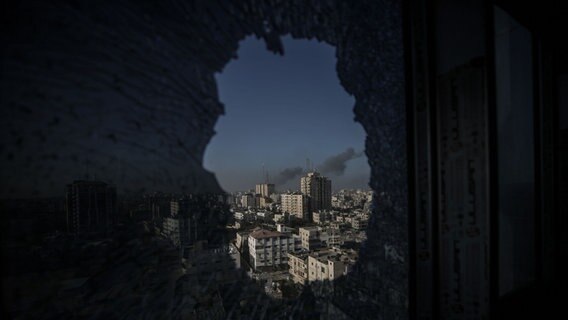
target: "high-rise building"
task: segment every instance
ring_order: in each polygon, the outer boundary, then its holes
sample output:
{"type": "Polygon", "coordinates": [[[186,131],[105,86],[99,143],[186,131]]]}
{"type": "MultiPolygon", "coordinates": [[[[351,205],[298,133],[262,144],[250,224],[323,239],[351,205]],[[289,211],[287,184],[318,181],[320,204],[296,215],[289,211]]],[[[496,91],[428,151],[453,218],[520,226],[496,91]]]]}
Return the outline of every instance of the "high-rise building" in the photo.
{"type": "Polygon", "coordinates": [[[67,223],[68,231],[73,234],[80,235],[91,233],[104,233],[109,232],[116,219],[117,213],[117,203],[116,188],[104,182],[98,181],[85,181],[75,181],[71,184],[67,185],[66,200],[67,223]]]}
{"type": "Polygon", "coordinates": [[[262,184],[257,184],[255,190],[257,195],[258,194],[259,194],[264,197],[269,197],[270,195],[275,193],[275,185],[273,184],[268,183],[264,183],[262,184]]]}
{"type": "Polygon", "coordinates": [[[305,195],[309,197],[309,211],[312,212],[322,210],[327,210],[331,209],[331,180],[327,178],[322,176],[317,172],[310,172],[305,176],[301,178],[301,192],[305,195]]]}
{"type": "Polygon", "coordinates": [[[304,194],[298,193],[293,193],[289,194],[282,194],[281,197],[282,212],[288,213],[297,217],[301,219],[306,219],[308,216],[308,198],[304,194]]]}

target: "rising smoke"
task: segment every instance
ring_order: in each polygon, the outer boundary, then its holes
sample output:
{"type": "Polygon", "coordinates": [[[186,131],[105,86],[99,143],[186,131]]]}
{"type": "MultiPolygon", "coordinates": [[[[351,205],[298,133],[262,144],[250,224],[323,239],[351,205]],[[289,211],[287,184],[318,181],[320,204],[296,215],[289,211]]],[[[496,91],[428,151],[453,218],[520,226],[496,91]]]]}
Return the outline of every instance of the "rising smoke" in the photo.
{"type": "Polygon", "coordinates": [[[331,157],[327,158],[323,163],[317,170],[323,174],[331,174],[339,176],[344,174],[346,167],[346,162],[350,160],[358,158],[363,156],[363,152],[357,152],[352,148],[350,147],[343,152],[331,157]]]}
{"type": "Polygon", "coordinates": [[[292,168],[287,168],[281,171],[276,178],[276,183],[280,185],[286,184],[289,181],[297,177],[301,176],[302,172],[303,174],[303,169],[300,167],[290,167],[292,168]]]}
{"type": "MultiPolygon", "coordinates": [[[[330,157],[325,160],[322,165],[316,168],[317,171],[323,174],[330,174],[334,175],[339,176],[343,175],[347,167],[346,163],[350,160],[358,158],[363,156],[365,154],[362,152],[357,152],[351,147],[336,155],[330,157]]],[[[275,179],[275,183],[281,185],[285,184],[289,181],[296,178],[301,176],[304,171],[302,167],[296,166],[298,167],[293,167],[287,168],[281,171],[275,179]]]]}

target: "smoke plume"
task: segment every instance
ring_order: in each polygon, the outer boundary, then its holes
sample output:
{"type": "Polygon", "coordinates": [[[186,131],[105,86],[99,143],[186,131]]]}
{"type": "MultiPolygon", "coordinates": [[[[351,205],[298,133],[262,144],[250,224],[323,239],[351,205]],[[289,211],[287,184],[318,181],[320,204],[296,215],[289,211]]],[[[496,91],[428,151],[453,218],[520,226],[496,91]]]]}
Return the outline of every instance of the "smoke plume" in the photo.
{"type": "Polygon", "coordinates": [[[276,183],[280,185],[286,184],[289,181],[297,177],[301,176],[302,172],[303,174],[303,169],[300,167],[294,167],[290,168],[287,168],[281,171],[276,178],[276,183]]]}
{"type": "Polygon", "coordinates": [[[323,174],[333,174],[338,176],[343,175],[346,169],[346,162],[350,160],[358,158],[363,156],[363,152],[356,152],[351,147],[343,152],[331,157],[327,158],[323,163],[317,170],[323,174]]]}

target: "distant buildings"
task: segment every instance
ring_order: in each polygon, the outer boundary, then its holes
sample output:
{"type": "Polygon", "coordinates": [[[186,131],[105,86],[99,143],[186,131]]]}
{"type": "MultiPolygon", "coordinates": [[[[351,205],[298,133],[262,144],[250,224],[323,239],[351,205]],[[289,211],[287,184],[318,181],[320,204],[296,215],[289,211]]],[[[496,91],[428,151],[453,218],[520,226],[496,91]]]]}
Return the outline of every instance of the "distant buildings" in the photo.
{"type": "Polygon", "coordinates": [[[251,266],[255,269],[260,267],[277,266],[287,263],[287,252],[295,252],[295,243],[294,238],[282,233],[275,231],[270,231],[262,229],[258,229],[250,233],[248,239],[248,243],[250,262],[251,266]]]}
{"type": "Polygon", "coordinates": [[[321,246],[320,233],[320,229],[317,227],[303,227],[299,229],[299,233],[301,240],[301,245],[303,249],[308,250],[313,250],[321,246]]]}
{"type": "Polygon", "coordinates": [[[237,232],[236,237],[235,245],[239,250],[243,250],[246,248],[248,248],[248,240],[249,232],[247,231],[239,231],[241,232],[237,232]]]}
{"type": "MultiPolygon", "coordinates": [[[[270,206],[274,201],[271,196],[275,194],[275,185],[268,183],[261,184],[257,184],[255,188],[255,194],[251,196],[255,197],[254,201],[254,205],[250,205],[246,206],[243,203],[243,207],[260,208],[265,208],[270,206]]],[[[249,198],[247,198],[246,200],[248,205],[249,198]]]]}
{"type": "Polygon", "coordinates": [[[307,219],[308,215],[308,199],[306,195],[299,193],[293,193],[289,194],[281,194],[281,207],[282,212],[291,214],[301,219],[307,219]]]}
{"type": "Polygon", "coordinates": [[[366,239],[366,230],[372,196],[371,192],[360,190],[342,190],[331,197],[331,180],[315,172],[309,172],[300,179],[301,192],[274,193],[274,184],[257,184],[255,190],[236,193],[240,201],[241,210],[234,208],[235,228],[240,229],[235,238],[235,248],[244,258],[248,257],[248,264],[253,270],[250,275],[254,279],[265,279],[269,283],[291,280],[295,283],[303,285],[311,281],[333,280],[347,273],[357,260],[357,254],[353,249],[366,239]],[[288,266],[288,274],[283,274],[280,268],[272,269],[271,267],[288,266]],[[292,215],[299,219],[289,219],[292,215]]]}
{"type": "Polygon", "coordinates": [[[278,232],[289,234],[295,231],[296,231],[296,229],[291,227],[289,227],[281,223],[277,223],[276,226],[278,232]]]}
{"type": "Polygon", "coordinates": [[[82,235],[96,233],[105,233],[109,232],[117,217],[117,199],[115,187],[103,182],[97,181],[75,181],[67,186],[66,199],[67,229],[71,233],[77,235],[82,235]]]}
{"type": "Polygon", "coordinates": [[[308,257],[308,281],[315,281],[334,280],[347,273],[352,265],[354,264],[357,258],[357,254],[354,252],[348,252],[344,250],[324,250],[311,253],[308,257]]]}
{"type": "Polygon", "coordinates": [[[369,210],[372,204],[373,196],[373,191],[353,190],[349,190],[343,189],[332,196],[332,204],[333,208],[338,209],[350,209],[359,208],[369,210]]]}
{"type": "Polygon", "coordinates": [[[234,214],[235,221],[236,220],[240,222],[252,222],[256,220],[258,218],[257,217],[254,211],[236,211],[234,214]]]}
{"type": "Polygon", "coordinates": [[[170,201],[170,214],[163,219],[162,232],[164,236],[168,238],[178,247],[184,250],[199,241],[206,240],[210,242],[219,240],[213,236],[215,232],[222,232],[218,227],[222,221],[225,221],[225,215],[229,212],[225,207],[225,199],[213,194],[190,194],[174,200],[170,201]]]}
{"type": "Polygon", "coordinates": [[[263,197],[271,197],[269,196],[275,193],[275,185],[273,184],[268,183],[264,183],[262,184],[257,184],[255,189],[256,193],[256,194],[260,194],[263,197]]]}
{"type": "Polygon", "coordinates": [[[325,240],[328,247],[338,247],[342,245],[344,243],[342,235],[339,229],[340,228],[336,228],[332,227],[330,227],[324,232],[325,236],[325,240]]]}
{"type": "Polygon", "coordinates": [[[243,208],[259,208],[260,206],[260,202],[261,196],[258,194],[250,194],[250,193],[241,196],[241,204],[243,208]]]}
{"type": "Polygon", "coordinates": [[[332,208],[331,201],[331,181],[327,178],[322,176],[317,172],[310,172],[305,176],[301,178],[301,193],[309,197],[309,208],[310,212],[313,212],[321,210],[328,210],[332,208]]]}
{"type": "Polygon", "coordinates": [[[272,212],[266,211],[257,211],[256,214],[257,218],[264,220],[262,221],[268,220],[272,221],[274,215],[272,212]]]}
{"type": "Polygon", "coordinates": [[[163,219],[163,234],[172,241],[173,244],[177,247],[184,247],[190,245],[195,237],[194,233],[196,232],[197,226],[194,216],[191,214],[188,200],[182,199],[178,200],[170,201],[170,216],[163,219]]]}
{"type": "Polygon", "coordinates": [[[288,257],[289,273],[294,283],[305,284],[306,282],[317,281],[334,280],[347,273],[355,263],[357,259],[357,253],[353,250],[331,249],[325,249],[312,252],[305,251],[293,253],[288,253],[288,257]]]}
{"type": "Polygon", "coordinates": [[[331,216],[331,215],[328,211],[320,210],[322,211],[317,211],[312,213],[313,222],[318,224],[322,224],[330,220],[331,216]]]}
{"type": "Polygon", "coordinates": [[[308,279],[308,257],[309,253],[305,251],[300,252],[294,252],[288,253],[288,257],[289,273],[291,276],[293,282],[304,285],[308,279]]]}
{"type": "Polygon", "coordinates": [[[320,227],[314,226],[312,227],[303,227],[299,228],[299,235],[301,239],[301,247],[305,250],[311,251],[316,250],[320,248],[325,246],[330,247],[339,246],[343,244],[344,240],[342,234],[338,228],[328,227],[320,227]]]}
{"type": "Polygon", "coordinates": [[[367,228],[368,222],[368,220],[357,217],[358,218],[354,218],[351,220],[352,228],[359,230],[363,230],[367,228]]]}

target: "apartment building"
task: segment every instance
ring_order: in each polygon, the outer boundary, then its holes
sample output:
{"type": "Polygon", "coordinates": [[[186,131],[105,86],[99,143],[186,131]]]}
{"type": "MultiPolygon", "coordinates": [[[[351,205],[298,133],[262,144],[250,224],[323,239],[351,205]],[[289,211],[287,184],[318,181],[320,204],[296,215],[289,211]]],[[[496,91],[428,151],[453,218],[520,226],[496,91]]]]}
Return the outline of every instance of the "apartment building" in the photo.
{"type": "Polygon", "coordinates": [[[263,229],[259,229],[250,233],[248,240],[249,253],[251,266],[255,269],[262,267],[279,266],[287,263],[288,259],[287,252],[295,252],[295,239],[283,233],[276,231],[271,231],[263,229]]]}

